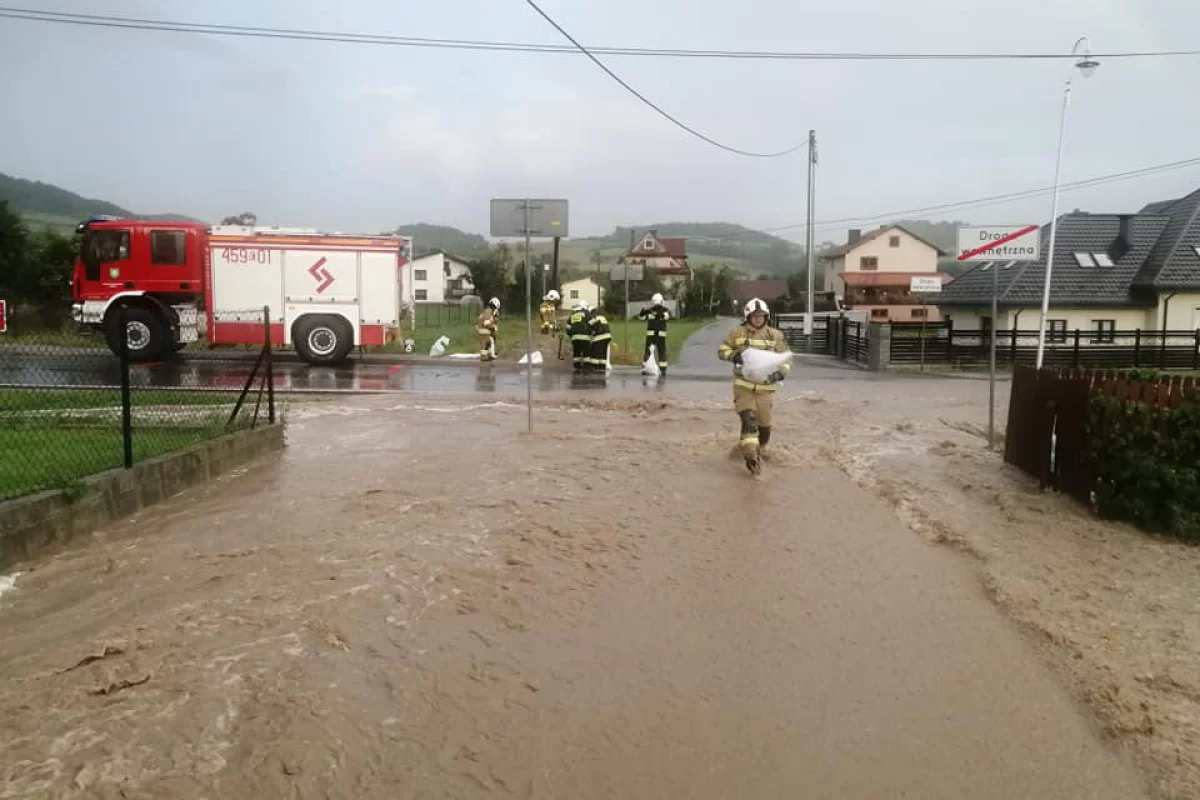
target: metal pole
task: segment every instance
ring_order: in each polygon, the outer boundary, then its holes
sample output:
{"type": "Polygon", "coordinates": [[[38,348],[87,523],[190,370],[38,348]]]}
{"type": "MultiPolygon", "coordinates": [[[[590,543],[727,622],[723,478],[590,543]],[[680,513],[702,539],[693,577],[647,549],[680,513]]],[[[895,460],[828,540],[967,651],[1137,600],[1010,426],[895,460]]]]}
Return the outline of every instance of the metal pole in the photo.
{"type": "Polygon", "coordinates": [[[988,449],[995,448],[995,394],[996,372],[996,343],[998,323],[998,274],[1000,266],[998,262],[994,262],[991,267],[993,272],[992,281],[991,312],[992,321],[990,334],[989,375],[988,449]]]}
{"type": "Polygon", "coordinates": [[[624,315],[625,319],[624,324],[624,329],[623,346],[625,351],[629,353],[629,322],[630,318],[629,313],[629,264],[627,258],[624,265],[624,315]]]}
{"type": "Polygon", "coordinates": [[[1042,368],[1044,355],[1053,263],[1056,240],[1059,197],[1059,188],[1062,158],[1071,88],[1071,81],[1069,77],[1065,85],[1060,123],[1053,190],[1052,213],[1049,245],[1044,283],[1036,362],[1036,369],[1042,368]]]}
{"type": "Polygon", "coordinates": [[[920,371],[923,372],[925,363],[926,329],[926,319],[927,309],[924,296],[922,296],[921,301],[922,315],[921,319],[920,340],[920,371]]]}
{"type": "Polygon", "coordinates": [[[813,210],[815,195],[814,183],[815,179],[816,149],[815,131],[810,129],[808,145],[808,183],[806,204],[807,208],[806,223],[806,303],[805,328],[807,343],[807,352],[811,354],[813,350],[814,278],[813,240],[814,234],[814,215],[813,210]]]}
{"type": "Polygon", "coordinates": [[[273,359],[270,322],[270,306],[264,306],[264,347],[266,358],[266,380],[268,395],[268,419],[270,424],[275,424],[276,420],[275,395],[275,390],[273,376],[273,359]]]}
{"type": "Polygon", "coordinates": [[[526,362],[528,431],[533,432],[532,393],[532,342],[533,338],[532,311],[532,285],[529,256],[531,232],[531,201],[527,198],[524,202],[524,217],[525,255],[524,259],[526,290],[526,315],[527,321],[526,344],[526,362]]]}

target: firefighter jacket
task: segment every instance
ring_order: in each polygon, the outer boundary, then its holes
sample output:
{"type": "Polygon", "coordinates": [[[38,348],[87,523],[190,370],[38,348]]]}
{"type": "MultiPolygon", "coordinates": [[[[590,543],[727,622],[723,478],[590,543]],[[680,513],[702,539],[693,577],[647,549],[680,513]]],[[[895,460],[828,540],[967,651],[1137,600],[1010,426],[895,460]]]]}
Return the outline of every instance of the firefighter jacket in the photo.
{"type": "MultiPolygon", "coordinates": [[[[789,352],[789,346],[782,332],[767,325],[757,329],[751,327],[747,322],[729,332],[717,351],[720,360],[731,361],[740,349],[758,349],[781,353],[789,352]]],[[[734,386],[758,391],[773,391],[778,387],[774,384],[756,383],[743,378],[735,368],[734,379],[734,386]]],[[[780,367],[779,371],[786,375],[791,371],[792,363],[788,361],[780,367]]]]}
{"type": "Polygon", "coordinates": [[[639,313],[638,317],[647,321],[646,336],[654,338],[665,338],[667,334],[667,323],[670,318],[670,312],[663,306],[659,305],[642,309],[639,313]]]}
{"type": "Polygon", "coordinates": [[[556,321],[556,315],[557,307],[553,302],[547,301],[543,301],[539,307],[539,314],[541,322],[546,325],[553,326],[556,321]]]}
{"type": "Polygon", "coordinates": [[[481,336],[496,336],[498,327],[495,313],[491,307],[485,307],[477,317],[476,330],[477,334],[481,336]]]}
{"type": "Polygon", "coordinates": [[[609,323],[606,317],[600,312],[596,310],[590,317],[588,322],[591,342],[597,342],[611,340],[611,331],[609,323]]]}
{"type": "Polygon", "coordinates": [[[590,335],[589,316],[587,312],[580,310],[574,310],[567,319],[566,333],[572,342],[579,341],[590,341],[590,335]]]}

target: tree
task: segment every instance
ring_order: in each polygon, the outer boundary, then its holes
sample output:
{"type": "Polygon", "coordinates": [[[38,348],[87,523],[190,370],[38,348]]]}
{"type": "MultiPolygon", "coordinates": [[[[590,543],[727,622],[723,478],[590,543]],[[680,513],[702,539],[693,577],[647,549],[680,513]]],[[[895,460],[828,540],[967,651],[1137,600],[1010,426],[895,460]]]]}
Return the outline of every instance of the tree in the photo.
{"type": "Polygon", "coordinates": [[[472,283],[475,287],[476,293],[482,298],[485,303],[492,297],[499,297],[503,294],[507,279],[507,254],[493,251],[488,256],[473,260],[468,265],[472,283]]]}
{"type": "Polygon", "coordinates": [[[71,299],[71,280],[76,254],[76,244],[73,239],[51,230],[31,234],[16,215],[9,210],[6,203],[0,202],[0,297],[29,312],[28,318],[36,316],[43,325],[56,326],[64,322],[71,299]]]}
{"type": "Polygon", "coordinates": [[[223,219],[221,225],[237,225],[251,227],[257,225],[257,216],[251,212],[243,212],[236,216],[228,216],[223,219]]]}

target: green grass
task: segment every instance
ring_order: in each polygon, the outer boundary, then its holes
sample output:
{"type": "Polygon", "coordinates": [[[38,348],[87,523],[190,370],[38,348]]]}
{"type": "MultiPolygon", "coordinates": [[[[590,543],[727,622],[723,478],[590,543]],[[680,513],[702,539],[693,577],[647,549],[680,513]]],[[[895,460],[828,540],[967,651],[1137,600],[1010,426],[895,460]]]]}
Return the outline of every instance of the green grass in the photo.
{"type": "MultiPolygon", "coordinates": [[[[109,408],[120,406],[121,401],[119,389],[47,389],[43,388],[19,389],[0,389],[0,413],[7,412],[109,408]]],[[[186,390],[175,391],[134,389],[130,394],[134,408],[150,406],[199,406],[232,404],[236,402],[238,392],[212,391],[199,392],[186,390]]]]}
{"type": "MultiPolygon", "coordinates": [[[[71,489],[80,479],[99,472],[123,466],[122,431],[110,427],[99,428],[21,427],[0,430],[0,499],[6,499],[48,489],[71,489]]],[[[226,433],[224,426],[186,429],[166,428],[135,429],[133,440],[134,461],[141,461],[183,449],[226,433]]]]}

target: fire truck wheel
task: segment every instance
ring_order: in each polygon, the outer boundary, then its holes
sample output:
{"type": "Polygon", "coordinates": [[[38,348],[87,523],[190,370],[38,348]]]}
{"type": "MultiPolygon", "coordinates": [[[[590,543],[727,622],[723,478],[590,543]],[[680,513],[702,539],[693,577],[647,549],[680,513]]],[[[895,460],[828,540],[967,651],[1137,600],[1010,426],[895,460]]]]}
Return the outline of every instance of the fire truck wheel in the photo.
{"type": "MultiPolygon", "coordinates": [[[[162,319],[152,311],[141,308],[128,308],[125,312],[126,325],[125,330],[127,351],[131,361],[149,361],[160,357],[166,346],[167,340],[167,329],[162,319]]],[[[115,316],[108,328],[108,344],[114,354],[120,355],[120,334],[119,325],[115,316]]]]}
{"type": "Polygon", "coordinates": [[[340,317],[326,316],[311,316],[300,319],[296,325],[294,340],[296,349],[307,363],[324,365],[340,363],[345,360],[353,347],[353,331],[347,322],[340,317]]]}

